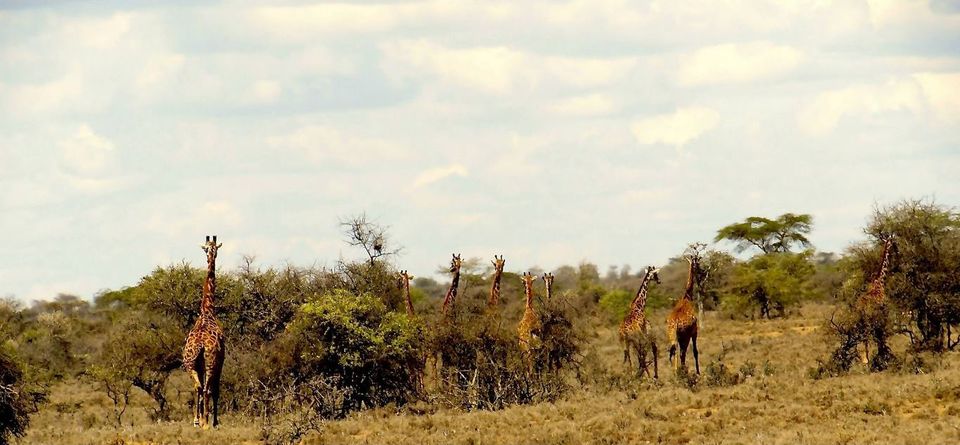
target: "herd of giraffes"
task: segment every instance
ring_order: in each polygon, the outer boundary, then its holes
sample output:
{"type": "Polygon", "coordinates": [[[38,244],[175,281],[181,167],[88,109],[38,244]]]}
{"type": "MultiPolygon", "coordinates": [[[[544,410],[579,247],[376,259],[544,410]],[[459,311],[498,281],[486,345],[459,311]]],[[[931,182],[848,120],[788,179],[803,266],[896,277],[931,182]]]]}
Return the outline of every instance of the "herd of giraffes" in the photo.
{"type": "MultiPolygon", "coordinates": [[[[201,246],[207,257],[207,272],[203,286],[199,316],[187,337],[182,357],[184,368],[193,379],[195,391],[194,426],[205,428],[218,425],[219,386],[225,351],[225,337],[214,313],[213,299],[216,289],[216,261],[218,249],[222,246],[215,236],[208,236],[201,246]]],[[[697,341],[699,327],[697,314],[694,308],[694,285],[700,272],[699,255],[695,252],[684,256],[690,265],[684,292],[677,300],[666,319],[666,331],[670,360],[675,370],[686,369],[686,349],[691,345],[697,374],[700,374],[697,341]]],[[[649,324],[645,312],[648,290],[652,281],[659,284],[659,269],[649,265],[645,271],[639,288],[617,332],[624,349],[624,364],[631,366],[631,352],[635,355],[640,376],[649,374],[646,350],[651,349],[654,379],[658,378],[658,350],[656,342],[649,332],[649,324]]],[[[524,272],[521,276],[524,286],[525,301],[523,314],[517,328],[519,348],[529,360],[531,354],[540,344],[540,317],[534,305],[533,283],[539,278],[529,272],[524,272]]],[[[889,270],[891,253],[895,246],[892,238],[885,241],[879,274],[855,303],[854,310],[863,318],[880,311],[886,303],[884,283],[889,270]]],[[[450,268],[452,278],[441,307],[441,316],[445,319],[451,317],[454,311],[459,284],[462,260],[459,254],[453,254],[450,268]]],[[[500,298],[501,280],[505,263],[503,256],[495,256],[493,261],[494,271],[488,303],[489,308],[497,308],[500,298]]],[[[412,318],[415,314],[410,293],[410,282],[414,277],[405,270],[397,272],[398,285],[404,294],[406,311],[412,318]]],[[[879,333],[871,333],[862,339],[861,361],[866,362],[869,354],[869,340],[874,340],[878,354],[886,351],[885,337],[879,333]]],[[[546,273],[540,277],[545,283],[547,301],[552,298],[553,274],[546,273]]]]}

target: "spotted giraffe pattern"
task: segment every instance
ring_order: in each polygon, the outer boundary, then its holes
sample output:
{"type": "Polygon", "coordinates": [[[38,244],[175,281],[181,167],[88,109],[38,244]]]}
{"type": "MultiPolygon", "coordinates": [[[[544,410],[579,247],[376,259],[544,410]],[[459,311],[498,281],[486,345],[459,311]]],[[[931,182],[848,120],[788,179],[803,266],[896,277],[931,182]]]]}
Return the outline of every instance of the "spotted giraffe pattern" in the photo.
{"type": "Polygon", "coordinates": [[[648,364],[646,360],[646,348],[649,344],[653,357],[653,377],[658,379],[658,351],[655,339],[648,335],[648,322],[645,316],[645,308],[650,280],[659,283],[659,271],[654,267],[648,265],[636,295],[630,306],[629,310],[621,324],[618,331],[620,341],[624,348],[624,363],[630,366],[630,350],[635,351],[637,358],[638,371],[641,375],[645,373],[649,374],[648,364]]]}
{"type": "Polygon", "coordinates": [[[398,286],[404,294],[404,300],[407,313],[411,317],[415,316],[410,290],[410,282],[414,277],[409,274],[407,270],[402,270],[398,272],[398,286]]]}
{"type": "Polygon", "coordinates": [[[552,298],[552,289],[555,276],[551,273],[544,273],[542,277],[543,281],[544,281],[546,293],[546,298],[549,302],[552,298]]]}
{"type": "Polygon", "coordinates": [[[451,283],[442,303],[441,312],[442,316],[446,319],[451,316],[455,309],[455,302],[458,291],[460,276],[460,269],[462,265],[462,261],[459,254],[453,254],[451,262],[450,271],[453,275],[451,283]]]}
{"type": "Polygon", "coordinates": [[[501,254],[498,258],[495,254],[493,262],[494,270],[494,276],[493,276],[490,294],[488,301],[488,307],[492,309],[498,307],[501,293],[501,280],[505,264],[505,260],[501,254]]]}
{"type": "Polygon", "coordinates": [[[202,247],[207,255],[207,273],[203,286],[200,313],[193,327],[187,336],[182,357],[184,368],[193,379],[195,392],[194,417],[194,426],[205,428],[211,427],[210,416],[212,411],[212,427],[219,426],[219,387],[225,351],[225,340],[223,331],[218,322],[214,313],[214,295],[216,291],[216,261],[217,251],[223,245],[216,242],[216,236],[208,237],[202,247]]]}
{"type": "Polygon", "coordinates": [[[528,272],[522,276],[525,292],[525,306],[524,313],[518,325],[519,348],[526,354],[529,355],[532,349],[539,347],[540,343],[540,337],[539,339],[541,324],[538,314],[533,304],[534,293],[533,292],[533,283],[536,277],[528,272]]]}
{"type": "Polygon", "coordinates": [[[667,317],[666,326],[667,339],[670,344],[669,355],[675,371],[679,371],[681,366],[686,366],[686,353],[688,345],[692,343],[692,349],[695,361],[696,373],[699,374],[699,354],[697,345],[698,327],[697,317],[694,302],[694,285],[699,268],[697,255],[687,255],[689,266],[688,277],[685,289],[684,295],[680,297],[667,317]]]}
{"type": "Polygon", "coordinates": [[[887,298],[885,288],[885,281],[890,269],[891,253],[895,247],[893,237],[885,240],[880,268],[877,276],[871,282],[865,292],[858,297],[855,304],[855,312],[857,317],[866,324],[863,328],[867,331],[862,339],[858,353],[861,362],[865,364],[869,362],[869,344],[871,340],[876,344],[877,352],[879,354],[889,350],[886,340],[887,335],[883,329],[883,323],[880,319],[886,312],[887,298]]]}

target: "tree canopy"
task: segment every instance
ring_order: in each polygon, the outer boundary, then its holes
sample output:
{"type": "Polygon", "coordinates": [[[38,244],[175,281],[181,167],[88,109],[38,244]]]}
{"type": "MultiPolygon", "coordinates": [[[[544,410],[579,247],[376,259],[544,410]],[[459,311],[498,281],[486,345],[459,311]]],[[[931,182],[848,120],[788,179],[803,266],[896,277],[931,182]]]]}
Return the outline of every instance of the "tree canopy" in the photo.
{"type": "Polygon", "coordinates": [[[807,248],[813,245],[806,236],[812,230],[813,220],[812,216],[808,214],[785,213],[775,219],[753,216],[747,218],[743,221],[726,226],[718,230],[715,241],[729,241],[737,244],[735,251],[742,252],[752,247],[756,247],[764,254],[776,252],[789,252],[792,247],[797,245],[803,248],[807,248]]]}

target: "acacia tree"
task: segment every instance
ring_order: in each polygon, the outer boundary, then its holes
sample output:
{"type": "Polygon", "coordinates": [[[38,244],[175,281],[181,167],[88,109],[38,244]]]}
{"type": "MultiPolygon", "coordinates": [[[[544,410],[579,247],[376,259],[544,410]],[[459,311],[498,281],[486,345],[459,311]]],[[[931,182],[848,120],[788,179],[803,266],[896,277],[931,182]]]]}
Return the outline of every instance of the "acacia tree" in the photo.
{"type": "Polygon", "coordinates": [[[789,252],[791,247],[797,245],[804,248],[809,248],[812,244],[806,236],[812,229],[813,220],[810,214],[800,214],[786,213],[774,219],[753,216],[747,218],[742,222],[731,224],[720,229],[715,238],[715,242],[728,241],[736,243],[735,251],[742,252],[752,247],[756,247],[764,254],[776,252],[789,252]]]}
{"type": "Polygon", "coordinates": [[[885,207],[875,209],[865,230],[872,242],[853,246],[849,252],[855,268],[855,281],[862,289],[874,278],[879,267],[881,246],[884,240],[892,236],[897,246],[894,264],[886,283],[888,297],[909,319],[914,346],[923,349],[936,351],[956,346],[960,339],[954,340],[950,338],[952,327],[960,323],[960,214],[956,209],[939,204],[931,199],[907,199],[885,207]]]}

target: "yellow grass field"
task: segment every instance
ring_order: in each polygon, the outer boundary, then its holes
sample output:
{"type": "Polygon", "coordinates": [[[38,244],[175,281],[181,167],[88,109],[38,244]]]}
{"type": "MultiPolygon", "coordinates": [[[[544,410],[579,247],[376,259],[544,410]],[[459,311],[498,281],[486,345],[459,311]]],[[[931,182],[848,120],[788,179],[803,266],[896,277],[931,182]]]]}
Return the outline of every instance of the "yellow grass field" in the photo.
{"type": "MultiPolygon", "coordinates": [[[[858,363],[849,376],[815,380],[809,375],[818,358],[826,358],[831,349],[822,326],[834,308],[826,305],[807,304],[786,319],[770,321],[731,320],[708,312],[700,335],[702,380],[691,389],[675,376],[666,357],[666,347],[661,345],[660,382],[642,381],[626,376],[613,322],[597,327],[585,350],[591,351],[583,370],[591,384],[578,385],[557,403],[510,407],[501,411],[468,412],[420,402],[410,407],[375,409],[356,413],[346,419],[324,423],[321,431],[308,434],[302,443],[415,444],[578,444],[582,443],[755,444],[851,444],[874,443],[927,444],[960,443],[960,353],[926,356],[925,371],[918,374],[907,369],[870,374],[858,363]],[[734,373],[749,362],[756,371],[742,383],[727,386],[707,384],[707,367],[712,363],[715,370],[722,354],[724,365],[734,373]]],[[[53,389],[49,403],[33,419],[24,444],[260,444],[260,420],[225,412],[221,428],[202,432],[192,427],[186,401],[190,393],[184,374],[178,373],[170,392],[176,421],[163,423],[149,422],[146,409],[148,397],[137,393],[119,429],[111,423],[112,403],[95,387],[86,383],[61,384],[53,389]]],[[[651,315],[659,328],[666,313],[656,311],[651,315]]]]}

